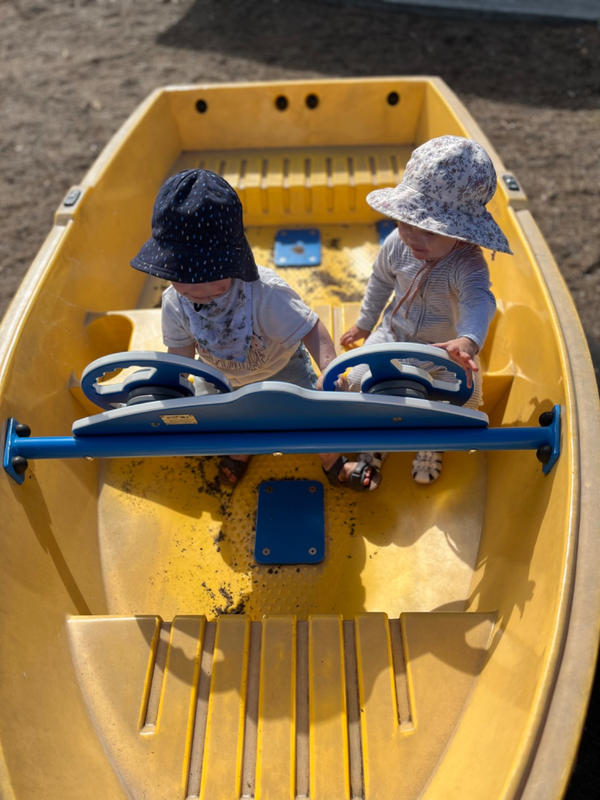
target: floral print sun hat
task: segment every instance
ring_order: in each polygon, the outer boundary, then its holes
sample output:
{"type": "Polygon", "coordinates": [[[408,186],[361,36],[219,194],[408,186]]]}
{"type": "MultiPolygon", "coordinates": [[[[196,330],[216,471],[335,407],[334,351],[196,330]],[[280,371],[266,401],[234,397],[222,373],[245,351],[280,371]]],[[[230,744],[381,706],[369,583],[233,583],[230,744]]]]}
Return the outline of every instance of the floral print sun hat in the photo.
{"type": "Polygon", "coordinates": [[[398,186],[372,191],[366,196],[367,203],[375,210],[389,217],[425,230],[475,244],[493,251],[512,253],[506,237],[485,207],[495,193],[497,180],[494,166],[484,148],[474,141],[457,136],[445,135],[428,141],[414,150],[408,162],[401,182],[398,186]]]}

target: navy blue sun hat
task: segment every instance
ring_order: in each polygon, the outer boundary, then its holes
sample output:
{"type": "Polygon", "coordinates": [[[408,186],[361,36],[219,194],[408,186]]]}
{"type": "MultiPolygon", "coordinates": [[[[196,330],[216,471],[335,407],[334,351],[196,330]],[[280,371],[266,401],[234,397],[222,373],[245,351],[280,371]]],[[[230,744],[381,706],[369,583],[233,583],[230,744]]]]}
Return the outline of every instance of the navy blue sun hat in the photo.
{"type": "Polygon", "coordinates": [[[259,279],[258,271],[251,249],[244,232],[241,201],[235,191],[222,177],[211,171],[202,169],[188,169],[173,175],[164,182],[155,200],[152,219],[152,236],[130,262],[134,268],[167,280],[184,283],[205,283],[230,278],[252,281],[259,279]]]}

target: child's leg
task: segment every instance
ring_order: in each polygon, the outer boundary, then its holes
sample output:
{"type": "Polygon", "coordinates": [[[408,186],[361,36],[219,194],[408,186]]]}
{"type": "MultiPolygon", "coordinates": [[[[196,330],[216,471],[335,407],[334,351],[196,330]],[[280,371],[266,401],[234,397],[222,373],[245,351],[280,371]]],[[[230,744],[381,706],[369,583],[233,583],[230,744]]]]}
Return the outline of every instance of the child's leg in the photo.
{"type": "MultiPolygon", "coordinates": [[[[412,463],[411,474],[414,481],[418,483],[427,485],[433,483],[440,477],[443,463],[443,453],[438,451],[418,451],[412,463]]],[[[473,373],[473,393],[469,399],[464,405],[465,408],[478,409],[482,404],[482,384],[481,367],[479,357],[475,355],[475,360],[479,368],[479,371],[473,373]]]]}
{"type": "Polygon", "coordinates": [[[477,354],[474,359],[478,367],[478,371],[473,373],[473,393],[469,399],[464,405],[465,408],[478,409],[483,403],[481,365],[480,360],[477,354]]]}
{"type": "MultiPolygon", "coordinates": [[[[314,388],[317,378],[312,367],[309,354],[301,344],[285,367],[268,379],[293,383],[306,388],[314,388]]],[[[245,474],[251,455],[236,454],[229,456],[222,456],[219,460],[219,472],[222,479],[233,486],[237,484],[245,474]]]]}
{"type": "MultiPolygon", "coordinates": [[[[368,369],[368,366],[359,364],[349,370],[347,377],[350,391],[360,391],[361,381],[368,369]]],[[[380,326],[373,331],[364,341],[364,345],[390,343],[395,343],[396,341],[388,330],[380,326]]]]}
{"type": "MultiPolygon", "coordinates": [[[[375,487],[379,485],[381,479],[380,471],[385,455],[381,453],[369,452],[362,452],[358,454],[357,461],[349,463],[349,472],[359,472],[365,476],[365,481],[369,481],[369,485],[375,482],[375,487]]],[[[367,365],[358,365],[350,370],[347,377],[349,391],[360,391],[361,381],[368,369],[367,365]]],[[[392,337],[390,332],[380,326],[366,338],[364,344],[377,344],[395,341],[392,337]]]]}
{"type": "MultiPolygon", "coordinates": [[[[379,468],[374,464],[359,460],[351,461],[337,453],[323,453],[319,455],[324,472],[332,485],[345,487],[360,491],[366,491],[376,489],[380,482],[379,468]]],[[[268,379],[288,382],[306,388],[315,389],[317,378],[307,349],[301,344],[285,367],[268,379]]]]}

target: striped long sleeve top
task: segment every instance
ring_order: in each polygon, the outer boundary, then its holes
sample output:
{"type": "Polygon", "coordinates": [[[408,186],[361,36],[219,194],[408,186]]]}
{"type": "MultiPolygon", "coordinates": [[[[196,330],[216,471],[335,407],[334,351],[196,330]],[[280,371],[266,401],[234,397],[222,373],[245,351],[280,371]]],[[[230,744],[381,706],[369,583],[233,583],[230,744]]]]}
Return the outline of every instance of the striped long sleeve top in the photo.
{"type": "Polygon", "coordinates": [[[356,325],[372,332],[385,306],[380,332],[386,340],[428,343],[442,342],[462,336],[470,338],[481,349],[496,308],[495,299],[490,289],[489,270],[479,246],[463,243],[429,269],[423,262],[415,259],[395,229],[385,240],[374,263],[356,325]]]}

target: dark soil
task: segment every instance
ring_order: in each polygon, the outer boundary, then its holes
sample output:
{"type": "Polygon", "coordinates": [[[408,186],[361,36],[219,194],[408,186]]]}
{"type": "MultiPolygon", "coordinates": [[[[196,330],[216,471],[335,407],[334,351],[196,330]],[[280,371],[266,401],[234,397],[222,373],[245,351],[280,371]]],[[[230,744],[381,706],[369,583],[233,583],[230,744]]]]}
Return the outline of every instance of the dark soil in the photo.
{"type": "MultiPolygon", "coordinates": [[[[600,363],[600,30],[596,24],[480,16],[424,15],[381,3],[304,0],[180,0],[1,0],[1,124],[3,133],[0,143],[0,316],[4,311],[52,223],[53,214],[70,185],[78,182],[113,132],[152,89],[165,84],[297,78],[423,74],[440,75],[459,96],[491,140],[508,170],[516,175],[528,196],[531,210],[554,255],[577,306],[598,371],[600,363]]],[[[596,796],[599,767],[586,744],[598,728],[590,723],[568,798],[596,796]]]]}
{"type": "Polygon", "coordinates": [[[600,30],[596,24],[544,22],[538,20],[406,13],[390,4],[307,0],[265,0],[251,4],[240,0],[57,0],[51,4],[35,0],[4,0],[2,7],[2,116],[0,212],[3,227],[0,243],[0,309],[2,313],[52,223],[52,214],[70,185],[79,181],[111,134],[150,91],[162,84],[288,78],[401,74],[440,74],[466,105],[528,194],[530,207],[560,267],[577,306],[593,353],[600,360],[600,205],[599,131],[600,127],[600,30]]]}

